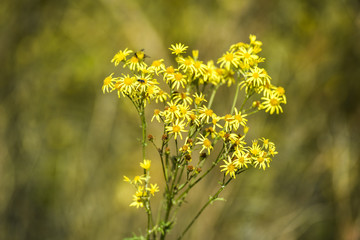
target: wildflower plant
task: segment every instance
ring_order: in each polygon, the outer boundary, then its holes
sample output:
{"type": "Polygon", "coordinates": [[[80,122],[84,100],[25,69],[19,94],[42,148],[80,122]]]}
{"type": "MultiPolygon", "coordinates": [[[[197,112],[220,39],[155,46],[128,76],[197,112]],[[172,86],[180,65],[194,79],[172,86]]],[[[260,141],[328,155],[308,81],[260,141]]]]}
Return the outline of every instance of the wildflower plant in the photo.
{"type": "Polygon", "coordinates": [[[143,50],[135,52],[127,49],[118,52],[111,61],[117,66],[121,65],[132,73],[114,77],[114,72],[104,79],[102,89],[103,93],[116,92],[119,98],[126,97],[132,102],[140,117],[142,132],[142,158],[139,165],[143,174],[131,178],[124,176],[124,180],[134,186],[133,202],[129,206],[144,209],[147,215],[147,233],[140,239],[165,239],[175,222],[177,212],[187,198],[189,192],[212,171],[220,171],[219,187],[184,229],[177,239],[181,239],[208,205],[219,199],[219,195],[227,185],[235,180],[237,176],[251,167],[264,170],[269,167],[273,157],[277,154],[275,144],[264,137],[249,140],[247,136],[249,129],[248,124],[253,114],[263,110],[270,114],[283,112],[282,104],[286,104],[285,91],[283,87],[273,85],[267,71],[259,65],[266,60],[258,55],[261,51],[262,44],[254,35],[250,35],[250,43],[241,42],[234,44],[215,62],[211,60],[205,63],[198,58],[199,53],[196,49],[189,55],[185,55],[188,47],[181,43],[174,44],[169,48],[175,59],[175,65],[165,65],[164,59],[155,59],[151,64],[147,62],[147,56],[143,50]],[[164,189],[162,193],[164,200],[159,214],[153,214],[150,200],[158,195],[160,185],[151,182],[151,167],[152,163],[161,164],[164,189]],[[228,87],[234,89],[234,98],[225,115],[218,114],[211,108],[219,87],[228,87]],[[148,105],[155,102],[156,107],[150,122],[163,125],[163,132],[157,136],[147,135],[147,122],[145,118],[145,110],[148,105]],[[151,161],[147,159],[146,148],[150,145],[155,146],[160,159],[151,161]]]}

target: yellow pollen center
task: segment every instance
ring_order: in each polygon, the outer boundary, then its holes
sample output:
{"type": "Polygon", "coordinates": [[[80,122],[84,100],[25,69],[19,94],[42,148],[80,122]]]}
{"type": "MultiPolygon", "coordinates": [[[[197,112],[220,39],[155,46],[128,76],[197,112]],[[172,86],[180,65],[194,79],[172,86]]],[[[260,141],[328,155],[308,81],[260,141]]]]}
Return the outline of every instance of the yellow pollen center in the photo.
{"type": "Polygon", "coordinates": [[[229,172],[233,172],[235,169],[235,167],[233,163],[232,163],[228,165],[227,168],[229,172]]]}
{"type": "Polygon", "coordinates": [[[153,62],[152,65],[152,66],[157,67],[159,67],[161,64],[161,62],[157,60],[153,62]]]}
{"type": "Polygon", "coordinates": [[[257,160],[260,164],[261,163],[264,161],[264,158],[262,157],[258,157],[257,160]]]}
{"type": "Polygon", "coordinates": [[[178,111],[177,110],[177,106],[172,106],[168,109],[172,112],[178,111]]]}
{"type": "Polygon", "coordinates": [[[181,128],[177,125],[173,126],[173,132],[180,132],[181,128]]]}
{"type": "Polygon", "coordinates": [[[228,122],[232,121],[232,115],[228,114],[226,114],[224,120],[226,121],[230,121],[228,122]]]}
{"type": "Polygon", "coordinates": [[[234,57],[232,53],[227,54],[225,56],[225,60],[229,62],[233,60],[234,57]]]}
{"type": "Polygon", "coordinates": [[[159,109],[155,109],[154,112],[155,115],[159,115],[161,111],[159,109]]]}
{"type": "Polygon", "coordinates": [[[244,157],[240,157],[239,159],[238,157],[238,160],[240,163],[244,163],[244,157]]]}
{"type": "Polygon", "coordinates": [[[285,89],[281,87],[279,87],[275,90],[281,95],[284,95],[285,93],[285,89]]]}
{"type": "Polygon", "coordinates": [[[134,56],[129,60],[133,63],[138,63],[139,61],[140,60],[136,57],[134,56]]]}
{"type": "Polygon", "coordinates": [[[211,145],[211,141],[207,139],[205,139],[203,143],[203,145],[204,147],[209,148],[211,145]]]}
{"type": "Polygon", "coordinates": [[[205,115],[210,116],[212,116],[213,112],[211,109],[208,109],[205,111],[205,115]]]}
{"type": "Polygon", "coordinates": [[[193,65],[197,68],[200,68],[201,64],[200,62],[197,62],[193,65]]]}
{"type": "Polygon", "coordinates": [[[172,67],[168,67],[166,70],[167,73],[170,74],[174,73],[174,68],[172,67]]]}
{"type": "Polygon", "coordinates": [[[244,56],[244,58],[250,58],[251,55],[249,53],[245,53],[244,56]]]}
{"type": "Polygon", "coordinates": [[[184,62],[185,65],[190,66],[192,63],[193,62],[189,59],[186,59],[184,62]]]}
{"type": "Polygon", "coordinates": [[[276,99],[270,99],[270,103],[272,106],[276,106],[279,105],[279,101],[276,99]]]}
{"type": "Polygon", "coordinates": [[[240,122],[243,120],[243,119],[241,115],[235,115],[235,119],[240,122]]]}
{"type": "Polygon", "coordinates": [[[178,81],[182,80],[183,76],[181,73],[177,73],[176,75],[175,73],[175,80],[178,81]]]}
{"type": "Polygon", "coordinates": [[[111,83],[112,77],[106,77],[104,80],[104,85],[109,85],[111,83]]]}
{"type": "Polygon", "coordinates": [[[254,73],[253,74],[253,78],[255,78],[255,79],[259,78],[259,74],[256,72],[254,73]]]}
{"type": "Polygon", "coordinates": [[[133,81],[132,80],[131,78],[126,77],[124,80],[124,84],[127,85],[131,85],[133,81]]]}

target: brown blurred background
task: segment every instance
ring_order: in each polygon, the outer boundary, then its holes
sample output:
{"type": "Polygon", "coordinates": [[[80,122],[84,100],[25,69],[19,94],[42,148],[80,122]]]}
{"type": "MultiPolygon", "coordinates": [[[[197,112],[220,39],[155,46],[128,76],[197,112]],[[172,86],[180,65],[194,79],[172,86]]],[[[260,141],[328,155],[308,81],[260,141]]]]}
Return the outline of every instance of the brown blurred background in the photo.
{"type": "MultiPolygon", "coordinates": [[[[115,94],[103,95],[101,89],[103,79],[112,72],[120,73],[121,68],[116,68],[109,62],[116,52],[127,47],[135,50],[143,48],[152,59],[165,58],[167,65],[171,63],[168,47],[173,43],[182,42],[199,51],[202,60],[218,59],[231,44],[241,41],[247,42],[249,34],[254,34],[264,43],[262,55],[267,59],[264,65],[276,84],[285,87],[288,101],[283,115],[260,114],[252,119],[251,131],[255,137],[266,136],[276,143],[279,154],[268,171],[251,170],[240,176],[222,195],[228,201],[218,202],[209,207],[188,234],[186,239],[347,239],[360,239],[360,126],[360,6],[357,0],[293,0],[256,1],[216,0],[203,1],[129,0],[60,1],[40,0],[5,0],[0,3],[0,223],[0,239],[29,240],[45,239],[54,240],[120,239],[145,231],[145,214],[140,210],[128,207],[133,189],[121,180],[123,175],[132,176],[139,173],[141,131],[137,114],[126,98],[118,100],[115,94]]],[[[193,210],[207,199],[214,190],[201,185],[189,199],[178,219],[177,233],[193,215],[193,210]]],[[[214,108],[219,109],[230,101],[224,91],[216,98],[214,108]]],[[[156,155],[150,151],[150,156],[155,161],[156,155]]],[[[215,186],[217,179],[209,179],[215,186]]]]}

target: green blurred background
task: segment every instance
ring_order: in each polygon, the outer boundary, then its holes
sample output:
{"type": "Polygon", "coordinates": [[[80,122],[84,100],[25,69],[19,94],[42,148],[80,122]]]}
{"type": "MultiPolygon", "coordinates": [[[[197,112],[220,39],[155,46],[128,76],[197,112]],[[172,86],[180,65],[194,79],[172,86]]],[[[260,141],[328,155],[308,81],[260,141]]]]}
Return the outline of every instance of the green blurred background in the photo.
{"type": "MultiPolygon", "coordinates": [[[[101,88],[103,79],[112,72],[120,72],[109,62],[116,52],[127,47],[135,50],[144,48],[153,59],[164,58],[171,64],[168,47],[173,43],[182,42],[199,51],[202,60],[218,59],[231,44],[241,41],[247,42],[249,34],[254,34],[264,43],[262,55],[267,59],[264,65],[276,85],[285,86],[288,102],[282,115],[260,114],[254,118],[251,130],[255,137],[266,136],[276,143],[279,154],[268,171],[251,170],[240,176],[223,192],[227,202],[217,202],[207,209],[189,233],[186,239],[360,239],[360,143],[360,6],[357,0],[274,0],[244,1],[228,0],[195,1],[137,0],[52,1],[46,0],[0,1],[0,78],[0,239],[28,240],[47,239],[51,240],[120,239],[145,230],[145,215],[142,211],[128,207],[133,189],[121,180],[123,175],[132,176],[139,173],[141,131],[137,114],[126,98],[118,100],[115,94],[102,95],[101,88]]],[[[211,183],[217,185],[215,178],[198,187],[178,219],[176,234],[191,218],[195,208],[205,201],[215,188],[205,187],[211,183]]],[[[214,108],[219,109],[229,101],[226,90],[216,100],[214,108]]],[[[150,151],[149,157],[156,159],[155,153],[150,151]]]]}

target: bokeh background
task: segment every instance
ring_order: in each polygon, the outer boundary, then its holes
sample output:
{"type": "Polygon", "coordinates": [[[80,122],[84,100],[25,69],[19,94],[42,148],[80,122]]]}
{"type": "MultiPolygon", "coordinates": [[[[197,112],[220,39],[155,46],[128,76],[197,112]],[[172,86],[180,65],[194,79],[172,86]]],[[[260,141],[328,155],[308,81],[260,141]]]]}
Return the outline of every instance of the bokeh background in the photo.
{"type": "MultiPolygon", "coordinates": [[[[283,115],[260,114],[254,118],[251,130],[254,136],[266,136],[276,143],[279,154],[268,171],[251,170],[240,176],[222,194],[227,202],[216,202],[205,211],[188,235],[186,239],[343,239],[350,240],[360,239],[360,96],[360,6],[357,0],[273,0],[211,0],[205,1],[127,0],[61,1],[39,0],[0,1],[0,239],[28,240],[47,239],[52,240],[119,239],[143,232],[145,225],[145,213],[127,206],[131,201],[132,188],[122,181],[123,175],[132,176],[139,173],[141,131],[138,116],[126,98],[117,99],[116,94],[102,95],[101,88],[103,79],[110,73],[120,71],[109,62],[116,52],[123,48],[143,49],[154,59],[163,58],[170,64],[171,58],[168,48],[172,43],[182,42],[199,51],[202,60],[218,59],[231,44],[241,41],[247,42],[249,34],[254,34],[264,43],[262,55],[267,59],[264,65],[276,84],[285,87],[288,101],[283,115]]],[[[196,189],[180,216],[173,237],[193,215],[193,210],[206,200],[213,190],[208,183],[216,183],[216,179],[210,180],[196,189]]],[[[227,92],[222,92],[215,101],[214,109],[220,109],[229,101],[227,92]]]]}

